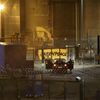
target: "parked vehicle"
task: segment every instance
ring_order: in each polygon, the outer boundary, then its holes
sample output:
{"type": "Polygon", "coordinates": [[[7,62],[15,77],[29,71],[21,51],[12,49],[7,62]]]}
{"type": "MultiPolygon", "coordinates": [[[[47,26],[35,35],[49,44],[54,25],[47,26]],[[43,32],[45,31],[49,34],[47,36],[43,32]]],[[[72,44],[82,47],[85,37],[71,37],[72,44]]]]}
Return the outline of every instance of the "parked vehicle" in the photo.
{"type": "Polygon", "coordinates": [[[67,73],[69,69],[70,73],[71,72],[73,68],[74,64],[74,61],[70,59],[69,61],[64,60],[66,59],[59,58],[58,59],[54,59],[53,61],[49,59],[47,59],[45,60],[46,68],[49,69],[47,68],[52,69],[52,72],[59,73],[67,73]]]}

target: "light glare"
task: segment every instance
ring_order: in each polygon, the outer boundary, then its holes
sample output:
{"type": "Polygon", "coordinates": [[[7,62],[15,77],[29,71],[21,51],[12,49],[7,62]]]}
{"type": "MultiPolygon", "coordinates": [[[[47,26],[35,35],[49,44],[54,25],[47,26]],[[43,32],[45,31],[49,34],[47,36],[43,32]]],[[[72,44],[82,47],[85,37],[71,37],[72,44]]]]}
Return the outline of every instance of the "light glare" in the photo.
{"type": "Polygon", "coordinates": [[[2,4],[0,4],[0,10],[1,12],[4,8],[4,5],[2,4]]]}

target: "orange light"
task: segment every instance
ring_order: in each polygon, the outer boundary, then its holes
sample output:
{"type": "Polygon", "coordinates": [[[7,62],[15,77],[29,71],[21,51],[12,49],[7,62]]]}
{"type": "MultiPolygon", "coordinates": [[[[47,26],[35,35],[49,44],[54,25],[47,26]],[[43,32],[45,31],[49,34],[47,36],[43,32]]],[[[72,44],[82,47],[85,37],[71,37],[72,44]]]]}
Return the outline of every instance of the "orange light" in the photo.
{"type": "Polygon", "coordinates": [[[0,4],[0,11],[4,10],[4,8],[5,8],[3,4],[0,4]]]}
{"type": "Polygon", "coordinates": [[[68,64],[64,64],[65,68],[67,65],[68,64]]]}
{"type": "Polygon", "coordinates": [[[54,68],[56,65],[57,64],[54,64],[54,68]]]}

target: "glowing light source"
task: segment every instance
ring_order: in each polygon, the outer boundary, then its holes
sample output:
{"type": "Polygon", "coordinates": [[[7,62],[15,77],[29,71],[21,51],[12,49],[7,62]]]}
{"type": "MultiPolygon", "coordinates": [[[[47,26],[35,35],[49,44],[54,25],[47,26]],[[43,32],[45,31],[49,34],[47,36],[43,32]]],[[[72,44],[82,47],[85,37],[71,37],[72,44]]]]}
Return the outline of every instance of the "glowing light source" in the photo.
{"type": "Polygon", "coordinates": [[[4,5],[2,4],[0,4],[0,11],[4,10],[4,5]]]}

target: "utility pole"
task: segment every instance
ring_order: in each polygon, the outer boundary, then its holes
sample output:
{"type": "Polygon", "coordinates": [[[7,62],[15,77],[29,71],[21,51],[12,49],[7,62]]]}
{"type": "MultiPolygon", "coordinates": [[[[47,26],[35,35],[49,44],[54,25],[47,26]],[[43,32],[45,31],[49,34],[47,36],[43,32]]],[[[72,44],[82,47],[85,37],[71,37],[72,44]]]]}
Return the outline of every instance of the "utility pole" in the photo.
{"type": "Polygon", "coordinates": [[[0,33],[1,37],[1,41],[3,42],[5,37],[4,30],[4,11],[3,13],[4,9],[4,5],[2,4],[0,4],[0,11],[1,17],[0,15],[1,19],[1,35],[0,33]]]}
{"type": "Polygon", "coordinates": [[[5,37],[4,28],[4,14],[2,10],[1,12],[1,41],[4,42],[5,41],[5,37]]]}

